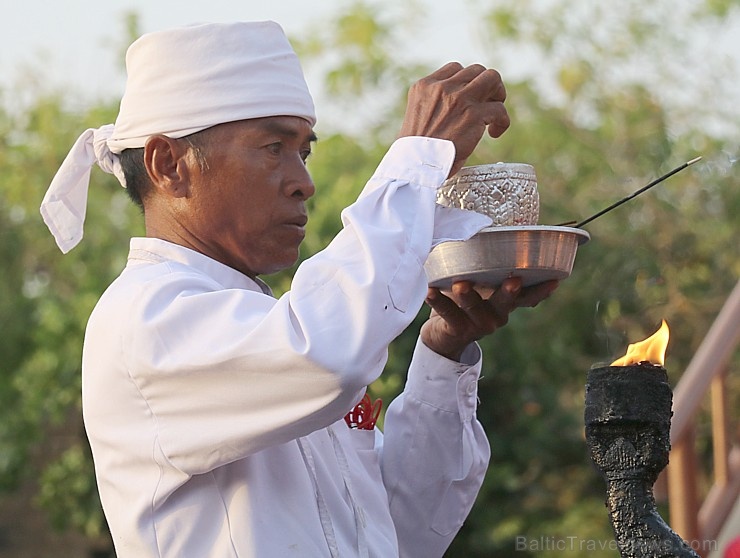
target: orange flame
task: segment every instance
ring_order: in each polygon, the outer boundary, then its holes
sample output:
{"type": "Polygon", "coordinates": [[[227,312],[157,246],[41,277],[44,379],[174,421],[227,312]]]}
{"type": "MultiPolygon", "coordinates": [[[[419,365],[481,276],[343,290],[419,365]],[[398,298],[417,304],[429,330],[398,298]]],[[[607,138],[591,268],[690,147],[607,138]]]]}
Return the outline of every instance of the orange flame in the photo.
{"type": "Polygon", "coordinates": [[[669,339],[669,327],[664,319],[660,328],[650,337],[642,341],[629,345],[626,355],[615,361],[610,365],[615,366],[626,366],[643,362],[649,362],[653,364],[663,366],[666,351],[669,339]]]}

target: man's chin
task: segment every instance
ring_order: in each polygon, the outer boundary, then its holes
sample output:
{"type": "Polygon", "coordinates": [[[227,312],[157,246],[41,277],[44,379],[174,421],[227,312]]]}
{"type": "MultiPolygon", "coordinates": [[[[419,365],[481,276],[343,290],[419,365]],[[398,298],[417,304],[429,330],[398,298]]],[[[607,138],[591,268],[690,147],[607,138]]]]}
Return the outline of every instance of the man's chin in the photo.
{"type": "Polygon", "coordinates": [[[295,266],[299,260],[298,253],[293,257],[287,258],[281,262],[272,262],[268,265],[262,266],[256,274],[260,276],[267,275],[273,275],[289,269],[295,266]]]}

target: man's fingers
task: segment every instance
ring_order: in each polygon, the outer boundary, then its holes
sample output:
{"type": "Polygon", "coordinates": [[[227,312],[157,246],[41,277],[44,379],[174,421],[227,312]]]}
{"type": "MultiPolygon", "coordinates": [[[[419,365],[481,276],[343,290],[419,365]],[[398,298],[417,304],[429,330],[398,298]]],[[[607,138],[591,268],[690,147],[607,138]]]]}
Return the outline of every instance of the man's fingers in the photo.
{"type": "Polygon", "coordinates": [[[460,72],[464,68],[461,64],[457,62],[449,62],[435,71],[430,74],[429,77],[437,80],[441,80],[448,79],[454,76],[460,72]]]}
{"type": "MultiPolygon", "coordinates": [[[[477,65],[475,69],[479,73],[475,74],[471,71],[467,74],[472,77],[464,88],[465,93],[481,101],[486,102],[494,101],[497,102],[504,102],[506,98],[506,90],[500,74],[494,69],[487,69],[482,66],[477,65]]],[[[462,74],[468,70],[467,68],[459,73],[462,74]]]]}
{"type": "Polygon", "coordinates": [[[483,66],[479,64],[473,64],[465,67],[461,67],[459,71],[447,78],[450,82],[458,84],[462,87],[466,88],[479,77],[487,72],[487,69],[483,66]]]}
{"type": "Polygon", "coordinates": [[[490,306],[473,288],[473,283],[462,281],[453,284],[447,297],[436,289],[429,289],[426,302],[438,315],[456,329],[465,330],[472,328],[487,328],[492,324],[490,306]]]}
{"type": "Polygon", "coordinates": [[[458,305],[452,300],[444,295],[437,288],[430,288],[426,298],[426,302],[432,309],[437,314],[442,318],[446,320],[450,319],[455,314],[460,312],[458,305]]]}
{"type": "Polygon", "coordinates": [[[428,76],[432,81],[445,81],[449,84],[453,85],[453,89],[458,89],[467,96],[480,102],[503,102],[506,98],[506,90],[500,75],[496,70],[487,68],[479,64],[473,64],[463,68],[458,62],[447,64],[428,76]]]}
{"type": "Polygon", "coordinates": [[[456,172],[464,163],[486,132],[495,139],[500,136],[509,128],[510,120],[503,102],[506,97],[506,90],[498,72],[476,63],[465,67],[456,62],[451,62],[418,81],[409,89],[407,110],[398,136],[426,136],[450,140],[455,144],[456,158],[451,171],[456,172]]]}
{"type": "Polygon", "coordinates": [[[504,105],[500,102],[490,102],[480,106],[484,113],[483,121],[488,127],[489,135],[494,138],[500,137],[510,126],[510,118],[504,105]]]}
{"type": "Polygon", "coordinates": [[[432,314],[429,320],[422,326],[421,335],[423,342],[434,351],[453,360],[458,360],[464,348],[471,342],[491,333],[508,322],[509,314],[520,306],[534,306],[553,292],[558,285],[558,281],[551,281],[523,289],[521,277],[507,278],[487,299],[483,298],[470,280],[454,283],[449,291],[444,294],[437,288],[429,288],[426,301],[432,309],[432,314]]]}
{"type": "Polygon", "coordinates": [[[473,283],[466,281],[453,284],[452,289],[452,296],[462,312],[465,318],[474,325],[474,327],[482,331],[487,331],[495,327],[497,322],[492,315],[490,306],[487,300],[483,299],[479,293],[474,288],[473,283]]]}
{"type": "Polygon", "coordinates": [[[451,294],[460,307],[464,308],[469,307],[482,300],[479,294],[474,289],[473,283],[469,281],[459,281],[454,283],[451,288],[451,294]]]}
{"type": "Polygon", "coordinates": [[[507,323],[509,314],[516,308],[516,300],[521,288],[521,279],[519,277],[506,279],[502,284],[491,296],[488,300],[488,303],[492,309],[497,328],[501,327],[507,323]]]}
{"type": "Polygon", "coordinates": [[[518,298],[517,299],[517,307],[533,307],[543,300],[547,298],[556,290],[559,285],[559,281],[555,280],[551,280],[546,282],[523,289],[518,298]]]}

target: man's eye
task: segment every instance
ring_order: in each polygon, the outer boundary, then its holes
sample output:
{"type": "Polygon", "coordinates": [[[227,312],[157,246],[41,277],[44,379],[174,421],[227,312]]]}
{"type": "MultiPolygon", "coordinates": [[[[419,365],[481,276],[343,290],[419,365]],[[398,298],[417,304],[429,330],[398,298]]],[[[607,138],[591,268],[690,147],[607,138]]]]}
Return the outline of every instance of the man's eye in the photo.
{"type": "Polygon", "coordinates": [[[304,162],[305,163],[311,155],[312,153],[313,152],[309,149],[310,150],[305,150],[301,152],[301,157],[304,162]]]}
{"type": "Polygon", "coordinates": [[[282,145],[280,142],[276,142],[268,145],[266,147],[271,153],[276,155],[280,154],[281,148],[282,150],[282,145]]]}

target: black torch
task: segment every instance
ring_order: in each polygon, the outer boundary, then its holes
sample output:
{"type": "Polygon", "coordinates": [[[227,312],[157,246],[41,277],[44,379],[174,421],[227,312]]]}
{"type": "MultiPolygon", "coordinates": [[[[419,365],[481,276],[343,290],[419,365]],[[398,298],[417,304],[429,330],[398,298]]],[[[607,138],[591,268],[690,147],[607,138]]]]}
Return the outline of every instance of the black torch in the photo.
{"type": "Polygon", "coordinates": [[[656,334],[642,342],[630,346],[627,355],[609,366],[593,368],[588,372],[585,396],[585,429],[587,445],[593,462],[606,482],[606,503],[618,548],[623,558],[699,557],[684,540],[669,527],[657,511],[653,491],[653,486],[660,472],[667,466],[670,447],[670,425],[672,413],[672,394],[663,360],[668,338],[668,326],[664,323],[656,334]]]}

